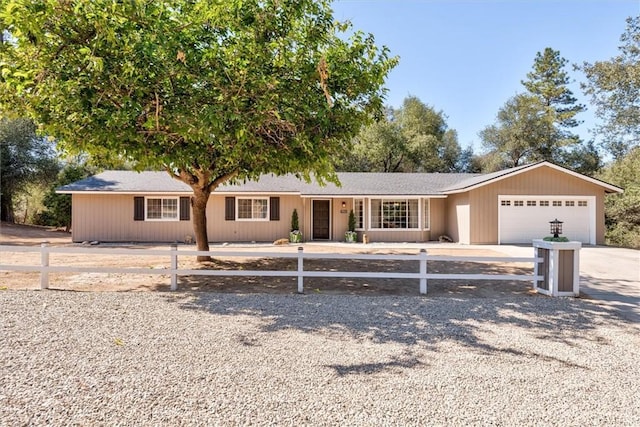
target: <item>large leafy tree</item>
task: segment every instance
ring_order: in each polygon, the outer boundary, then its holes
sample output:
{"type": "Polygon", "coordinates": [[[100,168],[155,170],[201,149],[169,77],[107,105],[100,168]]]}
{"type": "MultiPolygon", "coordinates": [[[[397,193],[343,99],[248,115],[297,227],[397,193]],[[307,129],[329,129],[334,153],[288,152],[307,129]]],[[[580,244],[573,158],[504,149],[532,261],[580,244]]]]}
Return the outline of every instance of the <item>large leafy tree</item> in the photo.
{"type": "Polygon", "coordinates": [[[640,147],[631,148],[626,155],[617,159],[599,173],[598,178],[624,188],[624,193],[609,196],[605,198],[605,216],[607,227],[607,239],[609,243],[629,247],[640,248],[640,147]]]}
{"type": "Polygon", "coordinates": [[[0,220],[14,223],[14,206],[15,198],[30,184],[47,184],[55,179],[59,166],[50,143],[43,138],[36,136],[35,125],[31,120],[22,118],[14,119],[0,118],[0,220]]]}
{"type": "Polygon", "coordinates": [[[504,106],[499,110],[494,124],[486,127],[479,134],[486,152],[482,160],[484,170],[491,171],[514,167],[532,161],[538,160],[540,143],[548,134],[549,130],[554,128],[550,126],[549,117],[544,114],[544,105],[540,98],[526,94],[518,94],[508,100],[504,106]]]}
{"type": "Polygon", "coordinates": [[[627,18],[627,25],[625,33],[621,37],[622,43],[619,47],[619,55],[606,61],[586,62],[580,67],[587,77],[587,82],[581,85],[587,95],[591,96],[591,101],[596,107],[596,115],[604,122],[597,131],[603,138],[604,147],[617,159],[622,158],[631,148],[640,145],[640,16],[627,18]]]}
{"type": "Polygon", "coordinates": [[[338,169],[346,171],[382,172],[452,172],[459,171],[461,151],[455,130],[447,128],[446,119],[443,113],[426,104],[416,97],[410,96],[403,101],[403,105],[399,109],[387,108],[385,116],[375,123],[363,127],[354,140],[354,148],[351,152],[343,153],[338,162],[338,169]]]}
{"type": "Polygon", "coordinates": [[[115,2],[111,0],[46,1],[4,0],[0,13],[3,28],[13,36],[2,43],[0,94],[2,105],[32,114],[47,134],[57,137],[65,149],[124,156],[137,160],[138,167],[162,168],[192,188],[193,225],[199,250],[207,250],[206,205],[211,191],[228,180],[254,178],[265,172],[298,174],[308,179],[313,173],[318,180],[335,179],[330,158],[352,138],[371,114],[382,109],[384,79],[397,60],[375,46],[373,36],[351,31],[349,24],[335,22],[327,0],[172,0],[115,2]]]}

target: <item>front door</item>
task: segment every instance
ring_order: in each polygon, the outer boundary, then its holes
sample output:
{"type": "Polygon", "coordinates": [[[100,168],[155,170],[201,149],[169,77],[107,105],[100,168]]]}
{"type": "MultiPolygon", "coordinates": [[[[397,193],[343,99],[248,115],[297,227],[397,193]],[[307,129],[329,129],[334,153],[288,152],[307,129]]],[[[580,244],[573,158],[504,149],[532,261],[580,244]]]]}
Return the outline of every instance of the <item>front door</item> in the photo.
{"type": "Polygon", "coordinates": [[[312,210],[313,220],[312,218],[313,226],[313,231],[312,240],[330,240],[330,200],[313,200],[313,206],[312,210]]]}

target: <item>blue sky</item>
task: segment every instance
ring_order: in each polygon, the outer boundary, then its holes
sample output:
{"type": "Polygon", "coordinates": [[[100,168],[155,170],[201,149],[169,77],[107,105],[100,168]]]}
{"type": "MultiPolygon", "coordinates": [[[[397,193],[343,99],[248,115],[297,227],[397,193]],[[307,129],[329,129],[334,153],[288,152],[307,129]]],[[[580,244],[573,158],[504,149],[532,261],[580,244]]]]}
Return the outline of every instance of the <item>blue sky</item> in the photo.
{"type": "MultiPolygon", "coordinates": [[[[556,50],[572,64],[608,59],[618,54],[619,39],[625,28],[625,18],[640,14],[640,0],[469,0],[465,1],[427,0],[333,0],[334,17],[339,20],[351,20],[356,29],[374,34],[377,44],[388,46],[392,54],[400,56],[400,63],[391,73],[386,84],[389,90],[386,104],[399,108],[406,95],[414,95],[447,115],[449,127],[457,130],[461,147],[473,145],[476,152],[482,151],[477,133],[494,121],[499,108],[512,96],[524,90],[520,82],[532,68],[536,53],[550,47],[556,50]]],[[[585,77],[568,65],[567,70],[575,81],[570,88],[589,110],[577,117],[585,121],[577,132],[584,140],[593,139],[589,131],[595,123],[593,110],[578,85],[585,77]]]]}

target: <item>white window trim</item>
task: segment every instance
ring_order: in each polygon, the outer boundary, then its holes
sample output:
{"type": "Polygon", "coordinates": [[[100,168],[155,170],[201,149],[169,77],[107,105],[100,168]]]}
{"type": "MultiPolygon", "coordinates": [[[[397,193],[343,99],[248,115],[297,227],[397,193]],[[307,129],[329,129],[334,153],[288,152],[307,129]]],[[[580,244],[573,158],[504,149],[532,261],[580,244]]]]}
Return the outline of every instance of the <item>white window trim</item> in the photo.
{"type": "Polygon", "coordinates": [[[270,219],[270,198],[262,196],[250,196],[246,197],[235,197],[235,211],[236,221],[245,222],[268,222],[270,219]],[[239,200],[266,200],[267,208],[266,214],[266,218],[239,218],[239,200]]]}
{"type": "Polygon", "coordinates": [[[180,198],[172,196],[145,196],[144,211],[144,221],[153,222],[176,222],[180,221],[180,198]],[[175,218],[148,218],[148,200],[153,199],[168,200],[166,199],[176,200],[177,207],[176,216],[175,218]]]}
{"type": "MultiPolygon", "coordinates": [[[[419,210],[423,208],[423,207],[426,202],[428,205],[426,215],[427,213],[427,220],[428,220],[426,224],[420,224],[423,231],[430,231],[431,213],[431,199],[429,198],[421,198],[419,204],[419,210]]],[[[419,221],[423,221],[424,217],[422,210],[420,213],[420,217],[419,221]]]]}
{"type": "Polygon", "coordinates": [[[417,197],[401,198],[386,197],[388,198],[373,197],[368,199],[368,217],[370,226],[369,230],[376,231],[386,232],[409,231],[419,231],[423,230],[422,225],[422,207],[420,202],[422,198],[417,197]],[[415,228],[377,228],[373,227],[373,223],[372,212],[371,204],[373,200],[380,200],[382,207],[382,202],[397,201],[402,201],[407,202],[410,200],[418,200],[418,226],[415,228]]]}

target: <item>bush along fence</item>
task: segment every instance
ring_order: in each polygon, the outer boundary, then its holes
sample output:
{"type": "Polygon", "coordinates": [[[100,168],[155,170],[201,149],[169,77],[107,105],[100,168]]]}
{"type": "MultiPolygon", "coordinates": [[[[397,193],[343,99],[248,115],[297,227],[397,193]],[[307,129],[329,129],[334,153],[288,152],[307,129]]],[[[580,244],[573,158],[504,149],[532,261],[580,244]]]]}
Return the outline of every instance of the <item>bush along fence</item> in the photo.
{"type": "MultiPolygon", "coordinates": [[[[559,295],[553,291],[554,281],[547,278],[558,277],[554,270],[558,268],[558,262],[550,263],[556,258],[544,257],[536,248],[534,257],[467,257],[428,255],[424,248],[416,254],[346,254],[305,252],[301,246],[295,253],[235,251],[208,251],[180,250],[173,244],[169,250],[148,249],[75,247],[54,247],[43,243],[40,247],[0,245],[0,252],[40,252],[40,265],[26,265],[0,264],[0,271],[40,271],[40,289],[49,289],[49,273],[65,273],[70,272],[85,273],[154,274],[170,276],[170,290],[178,290],[178,276],[210,276],[297,277],[297,293],[304,293],[304,279],[313,277],[358,278],[382,278],[416,280],[419,285],[419,293],[423,295],[427,293],[429,279],[511,281],[530,281],[535,289],[552,296],[559,295]],[[282,258],[297,259],[297,270],[227,270],[205,269],[178,269],[178,257],[188,257],[202,256],[215,257],[282,258]],[[66,254],[71,253],[97,255],[124,255],[128,257],[147,256],[167,256],[169,263],[169,268],[125,268],[94,266],[50,266],[49,257],[52,253],[66,254]],[[532,263],[534,270],[534,275],[494,274],[428,273],[427,268],[427,261],[467,262],[532,263]],[[415,261],[418,265],[418,272],[378,271],[319,271],[305,270],[305,260],[309,259],[357,260],[374,261],[415,261]]],[[[578,268],[575,263],[571,268],[578,268]]]]}

